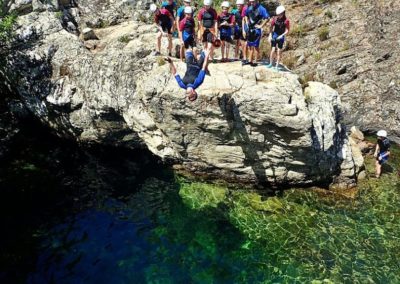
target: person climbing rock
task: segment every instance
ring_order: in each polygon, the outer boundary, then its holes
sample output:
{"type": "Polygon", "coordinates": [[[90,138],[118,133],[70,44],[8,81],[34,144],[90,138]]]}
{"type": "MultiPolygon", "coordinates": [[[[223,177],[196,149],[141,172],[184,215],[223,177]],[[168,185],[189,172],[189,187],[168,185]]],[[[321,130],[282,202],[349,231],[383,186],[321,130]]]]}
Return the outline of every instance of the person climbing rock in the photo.
{"type": "Polygon", "coordinates": [[[218,16],[218,26],[220,35],[221,45],[221,51],[222,57],[221,62],[228,62],[229,60],[229,54],[230,44],[233,42],[232,37],[232,29],[235,24],[235,20],[233,15],[229,13],[230,3],[227,1],[223,1],[221,5],[222,11],[218,16]]]}
{"type": "MultiPolygon", "coordinates": [[[[193,11],[191,7],[189,6],[188,6],[184,8],[185,17],[179,24],[179,34],[180,38],[181,46],[187,49],[190,47],[192,48],[196,46],[195,35],[195,22],[192,15],[193,11]]],[[[183,57],[184,56],[182,56],[181,61],[183,57]]]]}
{"type": "Polygon", "coordinates": [[[235,59],[242,59],[242,63],[247,63],[247,47],[246,40],[243,34],[243,18],[245,14],[244,13],[244,0],[237,0],[236,3],[236,9],[233,10],[232,13],[234,15],[235,19],[234,36],[234,40],[236,40],[235,49],[235,59]]]}
{"type": "Polygon", "coordinates": [[[281,60],[283,45],[285,40],[285,36],[289,33],[290,25],[289,19],[286,16],[285,7],[281,5],[276,8],[276,16],[272,19],[271,23],[270,28],[269,40],[271,44],[270,63],[266,66],[269,68],[273,67],[274,58],[276,63],[274,69],[278,70],[280,60],[281,60]]]}
{"type": "MultiPolygon", "coordinates": [[[[191,7],[192,11],[192,17],[193,19],[194,8],[190,6],[191,2],[191,0],[184,0],[183,3],[184,5],[180,7],[177,11],[176,22],[176,26],[178,29],[178,33],[179,39],[182,39],[182,33],[179,28],[180,26],[179,22],[180,23],[185,17],[185,8],[187,7],[191,7]]],[[[184,59],[184,43],[183,45],[181,41],[180,48],[180,53],[179,51],[181,61],[185,60],[184,59]]]]}
{"type": "Polygon", "coordinates": [[[168,38],[168,55],[171,56],[172,54],[172,28],[174,21],[174,20],[170,12],[164,7],[160,9],[154,4],[151,4],[150,7],[151,12],[154,13],[154,21],[159,31],[157,35],[157,49],[155,55],[160,55],[161,53],[161,40],[163,36],[167,36],[168,38]]]}
{"type": "MultiPolygon", "coordinates": [[[[212,0],[204,0],[204,7],[199,11],[198,16],[198,21],[199,27],[198,38],[199,42],[203,42],[205,47],[208,48],[216,37],[216,35],[218,28],[217,14],[216,10],[211,7],[212,3],[212,0]]],[[[211,53],[209,57],[213,58],[213,53],[211,53]]]]}
{"type": "Polygon", "coordinates": [[[205,53],[203,50],[199,56],[195,55],[194,51],[191,49],[186,50],[185,58],[187,69],[183,78],[183,80],[177,73],[176,68],[171,58],[167,57],[164,59],[169,62],[170,66],[171,72],[174,76],[178,84],[181,88],[185,89],[189,100],[192,102],[196,100],[198,96],[196,89],[203,83],[206,73],[207,66],[209,62],[209,54],[213,51],[214,47],[211,43],[205,53]]]}
{"type": "Polygon", "coordinates": [[[376,171],[376,178],[380,178],[382,170],[382,165],[388,161],[390,154],[390,149],[389,151],[390,146],[390,142],[388,138],[387,137],[387,132],[384,130],[379,130],[377,133],[377,143],[375,149],[374,156],[376,159],[375,167],[376,171]]]}
{"type": "Polygon", "coordinates": [[[249,0],[249,6],[246,11],[246,16],[244,19],[245,24],[244,35],[247,40],[247,45],[249,49],[249,62],[252,67],[257,66],[257,62],[259,55],[259,47],[262,35],[262,29],[268,21],[270,17],[269,14],[265,8],[259,4],[257,0],[249,0]]]}

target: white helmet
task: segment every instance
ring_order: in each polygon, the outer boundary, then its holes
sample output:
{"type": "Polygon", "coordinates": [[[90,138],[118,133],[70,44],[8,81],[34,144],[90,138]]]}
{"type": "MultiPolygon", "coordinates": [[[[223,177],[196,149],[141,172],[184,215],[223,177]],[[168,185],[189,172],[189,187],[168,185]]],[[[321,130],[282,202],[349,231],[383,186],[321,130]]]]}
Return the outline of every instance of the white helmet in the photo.
{"type": "Polygon", "coordinates": [[[212,0],[204,0],[204,5],[207,6],[211,6],[212,4],[212,0]]]}
{"type": "Polygon", "coordinates": [[[236,5],[244,5],[244,0],[237,0],[236,3],[236,5]]]}
{"type": "Polygon", "coordinates": [[[281,13],[285,12],[285,7],[281,5],[277,7],[276,10],[276,15],[283,14],[281,13]]]}
{"type": "Polygon", "coordinates": [[[157,9],[157,5],[155,4],[151,4],[150,6],[150,10],[151,12],[155,12],[157,9]]]}
{"type": "Polygon", "coordinates": [[[377,132],[377,136],[380,137],[385,137],[386,139],[387,135],[387,132],[384,130],[380,130],[377,132]]]}
{"type": "Polygon", "coordinates": [[[184,8],[184,13],[187,14],[192,14],[192,12],[193,12],[191,7],[189,6],[188,6],[184,8]]]}
{"type": "Polygon", "coordinates": [[[191,3],[191,0],[184,0],[183,2],[187,3],[191,3]]]}
{"type": "Polygon", "coordinates": [[[223,1],[221,5],[221,7],[224,7],[229,8],[230,7],[230,3],[227,1],[223,1]]]}

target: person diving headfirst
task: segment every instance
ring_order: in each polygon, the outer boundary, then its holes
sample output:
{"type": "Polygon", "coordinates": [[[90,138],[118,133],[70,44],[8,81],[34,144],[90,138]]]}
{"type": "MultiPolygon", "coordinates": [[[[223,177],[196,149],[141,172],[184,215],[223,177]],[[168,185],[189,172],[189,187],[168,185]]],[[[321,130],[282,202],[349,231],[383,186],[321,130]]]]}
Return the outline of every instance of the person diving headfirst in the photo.
{"type": "Polygon", "coordinates": [[[171,72],[174,76],[178,84],[181,88],[185,89],[189,100],[194,102],[197,98],[197,94],[196,89],[203,83],[206,73],[207,66],[209,62],[209,54],[213,51],[214,47],[211,43],[205,53],[203,50],[198,56],[194,53],[192,49],[188,49],[185,54],[186,62],[187,69],[183,78],[179,77],[181,76],[177,74],[176,68],[171,58],[165,56],[165,59],[170,65],[171,72]]]}

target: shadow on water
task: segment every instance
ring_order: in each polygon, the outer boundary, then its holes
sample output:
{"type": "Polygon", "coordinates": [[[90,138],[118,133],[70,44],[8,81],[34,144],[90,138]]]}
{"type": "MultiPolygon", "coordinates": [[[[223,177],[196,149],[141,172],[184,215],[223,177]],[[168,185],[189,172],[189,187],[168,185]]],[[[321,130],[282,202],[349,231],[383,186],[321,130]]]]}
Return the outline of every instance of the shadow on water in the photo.
{"type": "Polygon", "coordinates": [[[3,230],[0,236],[0,279],[2,283],[26,282],[31,283],[47,283],[63,281],[67,283],[107,283],[163,281],[170,282],[197,282],[204,278],[228,281],[238,270],[239,264],[232,266],[233,259],[238,256],[243,238],[240,232],[227,221],[223,208],[210,208],[201,212],[188,208],[178,194],[179,187],[171,170],[146,151],[133,151],[108,147],[81,147],[53,136],[37,124],[30,124],[26,129],[22,129],[16,138],[7,160],[3,160],[0,165],[0,221],[7,230],[3,230]]]}
{"type": "Polygon", "coordinates": [[[2,283],[22,282],[25,275],[35,267],[39,239],[40,233],[70,215],[95,205],[99,202],[113,196],[122,199],[133,192],[148,178],[154,176],[162,180],[173,180],[172,171],[159,163],[158,159],[146,151],[132,151],[107,147],[100,148],[95,146],[80,148],[74,143],[58,139],[37,123],[25,121],[19,133],[14,137],[10,151],[0,162],[0,221],[5,229],[0,236],[0,279],[2,283]]]}

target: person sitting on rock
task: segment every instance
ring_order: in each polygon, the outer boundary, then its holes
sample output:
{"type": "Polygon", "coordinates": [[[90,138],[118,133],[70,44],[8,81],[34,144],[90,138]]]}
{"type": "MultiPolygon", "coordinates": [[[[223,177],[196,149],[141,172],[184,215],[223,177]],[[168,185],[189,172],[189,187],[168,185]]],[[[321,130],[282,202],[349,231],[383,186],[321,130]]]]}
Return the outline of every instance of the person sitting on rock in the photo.
{"type": "Polygon", "coordinates": [[[177,82],[180,87],[186,90],[186,94],[188,95],[188,99],[192,102],[196,100],[198,96],[196,90],[203,82],[205,77],[210,54],[213,50],[214,47],[211,43],[205,53],[203,50],[199,56],[195,56],[195,55],[192,49],[187,49],[185,56],[187,68],[183,80],[177,73],[176,68],[171,58],[167,57],[164,59],[169,62],[172,74],[174,75],[177,82]]]}
{"type": "Polygon", "coordinates": [[[218,16],[217,21],[218,19],[218,25],[220,34],[221,46],[221,51],[222,57],[221,62],[228,62],[229,54],[230,42],[231,44],[233,42],[232,37],[232,26],[233,28],[235,22],[234,17],[233,15],[229,13],[230,3],[227,1],[223,1],[221,5],[222,9],[222,11],[218,16]]]}
{"type": "Polygon", "coordinates": [[[242,55],[242,63],[247,63],[247,47],[245,38],[243,34],[243,18],[245,14],[244,10],[244,0],[237,0],[236,2],[236,6],[237,8],[232,11],[232,15],[234,15],[235,19],[234,36],[234,40],[236,40],[235,53],[235,57],[236,59],[240,59],[240,51],[242,55]]]}
{"type": "Polygon", "coordinates": [[[390,142],[388,138],[387,137],[387,132],[384,130],[379,130],[377,133],[377,144],[375,149],[374,156],[376,159],[375,167],[376,171],[376,178],[380,178],[382,169],[382,164],[386,163],[388,161],[390,154],[389,147],[390,149],[390,142]]]}
{"type": "Polygon", "coordinates": [[[196,47],[195,36],[195,21],[192,16],[193,10],[192,12],[192,7],[188,6],[184,8],[185,17],[179,24],[179,33],[181,44],[181,46],[184,46],[187,50],[190,46],[191,48],[196,47]]]}
{"type": "MultiPolygon", "coordinates": [[[[178,29],[179,37],[181,40],[182,36],[180,29],[179,30],[180,24],[179,24],[185,17],[185,8],[187,7],[191,7],[192,9],[192,17],[193,17],[194,8],[190,6],[191,2],[191,0],[184,0],[183,3],[184,5],[180,7],[177,11],[176,22],[176,26],[178,29]]],[[[184,46],[181,42],[180,49],[180,57],[181,61],[183,61],[184,55],[184,46]]]]}
{"type": "Polygon", "coordinates": [[[281,61],[281,53],[283,48],[284,40],[285,42],[285,37],[289,32],[290,27],[290,23],[285,14],[285,9],[283,5],[276,7],[276,17],[273,18],[271,22],[269,40],[271,43],[270,63],[266,66],[269,68],[273,67],[273,61],[276,55],[276,62],[275,69],[278,70],[280,59],[281,61]]]}
{"type": "MultiPolygon", "coordinates": [[[[204,0],[204,7],[199,11],[198,15],[198,19],[199,29],[198,38],[199,42],[203,42],[205,48],[212,44],[213,39],[216,38],[216,33],[218,28],[217,15],[216,10],[211,7],[212,3],[212,0],[204,0]]],[[[211,58],[214,56],[211,52],[211,58]]]]}
{"type": "Polygon", "coordinates": [[[159,32],[157,36],[157,50],[155,54],[156,55],[160,55],[161,53],[161,38],[164,36],[168,36],[168,55],[172,57],[172,28],[174,21],[173,17],[169,11],[164,7],[160,9],[154,4],[150,4],[150,9],[154,14],[154,20],[156,25],[159,30],[159,32]]]}
{"type": "Polygon", "coordinates": [[[257,66],[257,62],[259,54],[259,47],[262,35],[262,29],[268,21],[270,17],[267,11],[264,7],[259,4],[257,0],[249,0],[249,6],[246,11],[246,17],[244,18],[245,24],[245,35],[247,39],[247,45],[249,49],[249,60],[250,65],[254,67],[257,66]]]}

